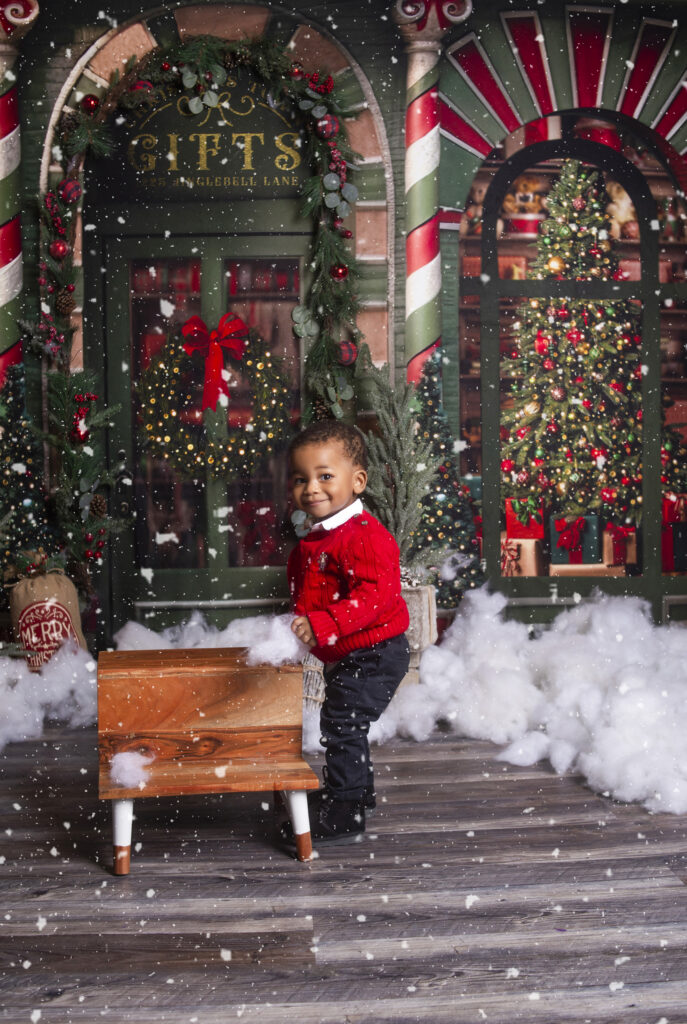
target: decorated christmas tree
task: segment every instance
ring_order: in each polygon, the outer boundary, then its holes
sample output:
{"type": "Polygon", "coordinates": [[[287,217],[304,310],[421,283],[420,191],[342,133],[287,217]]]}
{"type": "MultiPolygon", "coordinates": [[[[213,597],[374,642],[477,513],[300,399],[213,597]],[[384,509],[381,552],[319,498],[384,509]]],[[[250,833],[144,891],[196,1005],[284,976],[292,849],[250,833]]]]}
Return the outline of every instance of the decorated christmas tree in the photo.
{"type": "MultiPolygon", "coordinates": [[[[570,297],[541,300],[533,297],[522,304],[514,328],[517,344],[510,372],[514,378],[512,404],[502,413],[502,492],[516,500],[523,519],[543,501],[552,513],[562,515],[601,514],[606,521],[620,525],[637,523],[641,520],[642,440],[640,305],[635,301],[570,297]]],[[[598,172],[574,160],[567,160],[547,199],[548,218],[542,223],[537,243],[537,256],[528,273],[530,279],[578,282],[619,280],[623,279],[605,211],[607,198],[598,172]]],[[[687,465],[679,435],[665,428],[662,439],[662,484],[665,491],[683,491],[687,465]]]]}
{"type": "Polygon", "coordinates": [[[1,448],[0,521],[3,525],[0,553],[0,570],[3,582],[12,581],[42,565],[54,552],[56,544],[48,524],[44,494],[42,486],[42,448],[28,421],[25,410],[25,388],[23,365],[16,365],[8,368],[0,396],[0,444],[1,448]]]}
{"type": "Polygon", "coordinates": [[[458,604],[465,590],[481,585],[484,579],[481,567],[473,510],[468,490],[460,481],[459,470],[455,457],[455,442],[441,401],[441,353],[438,349],[426,362],[417,388],[418,408],[418,436],[431,445],[432,454],[439,460],[439,465],[421,502],[422,513],[419,525],[413,536],[413,555],[425,557],[433,552],[438,564],[432,581],[436,588],[438,607],[451,608],[458,604]]]}

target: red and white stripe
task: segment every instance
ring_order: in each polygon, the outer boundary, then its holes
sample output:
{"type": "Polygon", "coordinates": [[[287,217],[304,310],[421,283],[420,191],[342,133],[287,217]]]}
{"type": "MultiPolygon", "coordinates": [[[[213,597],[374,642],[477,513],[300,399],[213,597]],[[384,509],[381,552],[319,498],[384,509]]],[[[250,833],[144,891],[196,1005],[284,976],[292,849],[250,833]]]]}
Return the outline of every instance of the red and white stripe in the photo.
{"type": "Polygon", "coordinates": [[[13,86],[0,97],[0,195],[3,201],[2,205],[13,213],[9,219],[0,226],[0,307],[5,306],[20,293],[22,285],[22,267],[20,219],[18,210],[19,200],[10,186],[8,180],[20,164],[19,122],[16,87],[13,86]]]}
{"type": "Polygon", "coordinates": [[[579,107],[595,107],[601,105],[611,40],[614,10],[607,8],[575,6],[567,9],[567,18],[566,27],[568,39],[573,105],[579,107]]]}
{"type": "Polygon", "coordinates": [[[677,28],[669,22],[645,19],[640,28],[628,66],[628,70],[621,92],[618,108],[620,112],[632,117],[638,117],[664,65],[676,35],[677,28]]]}

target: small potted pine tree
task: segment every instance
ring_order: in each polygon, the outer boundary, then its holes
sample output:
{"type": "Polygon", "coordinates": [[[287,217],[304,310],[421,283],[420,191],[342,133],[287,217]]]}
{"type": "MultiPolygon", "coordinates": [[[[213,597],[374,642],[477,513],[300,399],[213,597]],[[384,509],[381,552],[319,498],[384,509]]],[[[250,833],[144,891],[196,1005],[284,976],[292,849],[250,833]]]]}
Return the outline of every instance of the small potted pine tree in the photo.
{"type": "Polygon", "coordinates": [[[402,593],[409,610],[410,622],[408,633],[411,650],[411,665],[407,681],[417,681],[419,677],[420,652],[437,640],[435,587],[425,582],[427,575],[425,552],[415,545],[423,512],[423,502],[441,460],[434,452],[432,443],[421,436],[417,428],[417,405],[415,387],[409,383],[393,385],[388,366],[378,368],[373,365],[367,346],[362,345],[356,364],[356,382],[374,409],[376,428],[367,432],[369,473],[364,502],[395,538],[399,546],[402,578],[402,593]]]}

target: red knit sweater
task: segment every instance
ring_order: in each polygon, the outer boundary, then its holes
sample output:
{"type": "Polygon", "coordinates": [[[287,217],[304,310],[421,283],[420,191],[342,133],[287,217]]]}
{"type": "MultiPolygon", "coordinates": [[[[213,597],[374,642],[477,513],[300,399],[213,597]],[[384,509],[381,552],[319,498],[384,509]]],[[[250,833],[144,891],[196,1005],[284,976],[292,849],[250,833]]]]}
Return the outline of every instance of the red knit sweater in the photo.
{"type": "Polygon", "coordinates": [[[296,614],[307,616],[317,642],[311,653],[324,662],[336,661],[354,650],[370,646],[403,633],[409,625],[408,611],[400,590],[399,550],[394,538],[377,519],[364,511],[331,530],[314,530],[301,540],[289,557],[287,570],[290,589],[296,614]]]}

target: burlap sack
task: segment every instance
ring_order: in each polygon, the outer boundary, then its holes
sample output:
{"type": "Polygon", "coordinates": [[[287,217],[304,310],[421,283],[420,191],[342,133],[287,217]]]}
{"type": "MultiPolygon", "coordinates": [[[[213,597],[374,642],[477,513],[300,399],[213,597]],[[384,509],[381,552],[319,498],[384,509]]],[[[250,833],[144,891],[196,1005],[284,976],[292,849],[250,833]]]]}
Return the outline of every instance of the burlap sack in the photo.
{"type": "Polygon", "coordinates": [[[82,632],[77,591],[71,580],[61,570],[53,570],[47,573],[20,580],[10,591],[10,614],[15,637],[25,650],[28,666],[33,671],[37,671],[68,638],[74,638],[83,649],[87,646],[82,632]]]}

